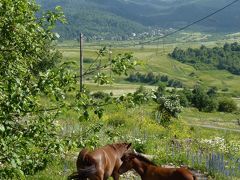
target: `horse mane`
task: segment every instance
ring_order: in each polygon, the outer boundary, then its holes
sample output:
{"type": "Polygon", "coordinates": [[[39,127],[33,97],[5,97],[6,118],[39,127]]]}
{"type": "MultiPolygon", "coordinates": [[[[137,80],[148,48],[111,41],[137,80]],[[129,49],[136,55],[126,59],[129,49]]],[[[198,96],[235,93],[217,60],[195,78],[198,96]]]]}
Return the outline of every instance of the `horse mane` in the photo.
{"type": "Polygon", "coordinates": [[[139,159],[139,160],[154,166],[158,166],[156,164],[148,159],[143,155],[139,153],[132,153],[129,155],[133,155],[135,158],[139,159]]]}

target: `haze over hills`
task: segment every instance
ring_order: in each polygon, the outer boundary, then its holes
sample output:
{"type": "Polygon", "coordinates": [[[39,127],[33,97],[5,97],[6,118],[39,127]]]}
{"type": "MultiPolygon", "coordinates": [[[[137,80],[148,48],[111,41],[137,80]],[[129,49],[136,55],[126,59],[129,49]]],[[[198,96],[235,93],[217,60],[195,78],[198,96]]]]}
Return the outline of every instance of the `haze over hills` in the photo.
{"type": "MultiPolygon", "coordinates": [[[[233,1],[225,0],[36,0],[42,5],[44,9],[50,9],[58,5],[62,6],[69,23],[66,25],[58,27],[58,31],[67,39],[76,38],[80,31],[91,37],[101,37],[108,38],[115,37],[124,38],[132,35],[132,33],[139,33],[147,31],[152,28],[179,28],[200,18],[233,1]]],[[[207,31],[220,32],[230,32],[239,31],[240,27],[240,2],[238,2],[216,15],[200,23],[196,28],[207,31]]]]}

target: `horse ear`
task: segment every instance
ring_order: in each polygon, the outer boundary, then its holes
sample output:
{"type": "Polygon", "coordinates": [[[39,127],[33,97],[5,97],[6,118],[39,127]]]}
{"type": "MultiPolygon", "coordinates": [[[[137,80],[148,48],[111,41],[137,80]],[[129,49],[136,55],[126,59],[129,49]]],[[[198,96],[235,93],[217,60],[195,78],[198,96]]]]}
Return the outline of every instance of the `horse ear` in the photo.
{"type": "Polygon", "coordinates": [[[131,147],[132,143],[130,143],[127,145],[127,149],[129,149],[131,147]]]}

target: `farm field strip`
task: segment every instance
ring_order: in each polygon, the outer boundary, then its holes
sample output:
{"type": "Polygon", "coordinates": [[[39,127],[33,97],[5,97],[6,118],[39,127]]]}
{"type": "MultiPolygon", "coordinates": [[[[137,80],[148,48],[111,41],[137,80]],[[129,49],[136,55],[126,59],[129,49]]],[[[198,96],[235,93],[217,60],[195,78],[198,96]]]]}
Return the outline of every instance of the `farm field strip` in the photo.
{"type": "MultiPolygon", "coordinates": [[[[173,79],[179,80],[189,87],[193,87],[196,83],[200,83],[206,86],[214,86],[218,87],[220,93],[222,90],[227,87],[228,91],[223,93],[239,92],[239,88],[240,76],[233,75],[226,71],[215,70],[207,71],[196,70],[191,65],[183,64],[168,57],[168,53],[172,51],[174,47],[182,45],[182,43],[177,43],[175,44],[166,44],[163,55],[161,47],[155,48],[157,47],[153,45],[145,46],[142,48],[138,47],[126,48],[112,48],[113,54],[126,51],[129,52],[133,52],[134,57],[141,61],[142,65],[137,68],[135,72],[140,71],[138,72],[145,73],[152,72],[156,74],[160,73],[160,75],[166,75],[173,79]],[[190,76],[191,72],[195,74],[195,76],[190,76]]],[[[205,126],[208,125],[213,126],[217,128],[224,128],[237,129],[238,127],[236,123],[237,115],[233,115],[234,117],[230,118],[224,115],[223,118],[221,113],[209,114],[203,117],[201,113],[196,113],[191,111],[187,113],[183,112],[182,117],[186,122],[205,126]],[[209,118],[208,116],[215,116],[209,118]]],[[[94,92],[101,90],[107,93],[112,92],[114,96],[118,96],[123,94],[132,93],[141,85],[149,89],[155,89],[158,87],[155,85],[151,85],[136,83],[133,84],[126,81],[124,76],[119,77],[114,77],[114,84],[110,85],[103,85],[105,86],[95,85],[90,81],[86,81],[85,85],[94,92]]],[[[60,51],[62,50],[65,61],[75,61],[76,65],[74,66],[74,70],[78,71],[79,53],[79,49],[76,47],[72,48],[61,48],[60,51]]],[[[96,54],[97,50],[92,47],[88,46],[85,50],[84,55],[87,58],[96,58],[96,54]]],[[[212,46],[221,45],[223,44],[223,41],[212,41],[210,42],[204,42],[204,45],[212,46]]],[[[202,44],[196,43],[185,43],[183,48],[192,47],[198,47],[202,44]]],[[[234,99],[240,107],[240,100],[236,98],[234,99]]],[[[89,65],[90,64],[85,64],[85,67],[89,65]]],[[[167,88],[170,90],[171,88],[167,88]]]]}
{"type": "MultiPolygon", "coordinates": [[[[133,52],[134,57],[135,57],[143,64],[134,71],[138,71],[142,73],[152,72],[156,74],[160,73],[160,75],[168,75],[170,78],[182,81],[186,86],[193,87],[196,83],[200,83],[206,86],[215,86],[220,89],[224,89],[228,88],[229,92],[238,92],[239,88],[240,76],[234,75],[226,71],[220,70],[203,71],[194,69],[191,65],[183,64],[168,57],[168,53],[172,51],[175,45],[166,45],[164,51],[166,52],[162,55],[162,49],[155,46],[149,45],[151,46],[145,46],[143,49],[139,48],[112,48],[113,55],[118,53],[127,51],[128,52],[133,52]],[[191,73],[194,73],[196,75],[194,77],[190,76],[191,73]]],[[[64,61],[72,61],[76,63],[74,66],[74,70],[78,73],[79,51],[76,47],[72,49],[70,48],[60,48],[59,50],[63,53],[64,61]]],[[[84,52],[84,57],[89,59],[95,59],[97,55],[97,49],[86,48],[84,52]]],[[[114,82],[121,83],[124,77],[116,77],[117,81],[114,82]]],[[[191,47],[191,43],[184,45],[187,47],[191,47]]],[[[85,63],[85,69],[90,65],[85,63]]],[[[215,42],[215,46],[218,42],[215,42]]],[[[195,46],[199,47],[200,45],[195,46]]]]}

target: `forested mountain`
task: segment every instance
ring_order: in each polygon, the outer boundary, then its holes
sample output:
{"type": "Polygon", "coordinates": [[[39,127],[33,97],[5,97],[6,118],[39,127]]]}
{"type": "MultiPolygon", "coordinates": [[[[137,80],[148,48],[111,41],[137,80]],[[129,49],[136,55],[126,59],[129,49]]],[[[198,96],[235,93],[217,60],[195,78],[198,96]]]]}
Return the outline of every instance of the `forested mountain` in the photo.
{"type": "Polygon", "coordinates": [[[143,25],[134,21],[132,21],[117,15],[109,11],[106,11],[102,9],[95,3],[90,0],[86,1],[82,0],[49,0],[51,1],[45,0],[39,0],[44,10],[48,9],[52,9],[58,5],[62,6],[64,12],[66,16],[68,23],[63,25],[59,25],[57,29],[60,33],[65,39],[73,39],[78,37],[80,32],[84,33],[86,37],[91,38],[98,39],[105,38],[110,39],[112,36],[116,39],[123,39],[132,34],[133,33],[139,33],[147,30],[147,28],[143,25]]]}
{"type": "MultiPolygon", "coordinates": [[[[226,0],[37,0],[43,7],[45,9],[50,9],[57,5],[62,6],[68,20],[68,25],[58,27],[59,32],[66,38],[75,38],[80,30],[90,37],[100,37],[109,38],[111,37],[120,38],[131,35],[133,33],[139,33],[148,31],[150,27],[159,28],[157,27],[168,28],[178,28],[185,25],[210,13],[227,4],[232,1],[226,0]]],[[[210,31],[228,32],[237,31],[240,29],[240,1],[232,6],[218,14],[198,24],[197,28],[198,28],[210,31]]]]}

